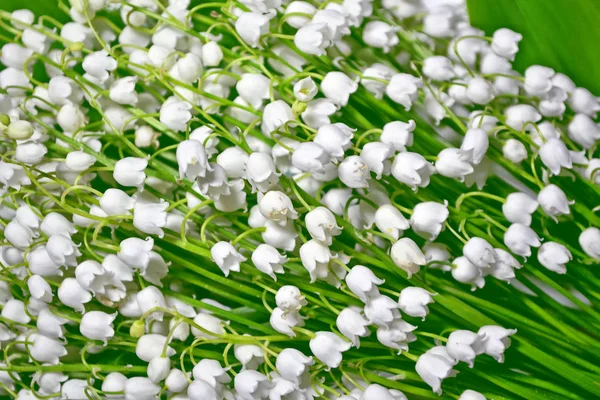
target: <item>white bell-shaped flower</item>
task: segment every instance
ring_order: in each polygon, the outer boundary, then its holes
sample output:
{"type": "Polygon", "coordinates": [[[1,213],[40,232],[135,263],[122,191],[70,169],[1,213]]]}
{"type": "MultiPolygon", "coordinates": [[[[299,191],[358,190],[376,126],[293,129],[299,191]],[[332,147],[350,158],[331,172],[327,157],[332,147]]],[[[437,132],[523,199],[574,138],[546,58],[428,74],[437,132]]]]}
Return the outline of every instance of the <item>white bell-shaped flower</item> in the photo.
{"type": "Polygon", "coordinates": [[[323,172],[326,166],[330,163],[331,159],[330,155],[324,147],[314,142],[304,142],[299,144],[297,148],[293,152],[291,160],[293,166],[304,172],[323,172]]]}
{"type": "Polygon", "coordinates": [[[160,202],[156,203],[148,203],[136,202],[133,211],[133,223],[134,227],[143,232],[149,234],[154,234],[161,238],[165,235],[162,229],[167,224],[167,214],[166,210],[169,206],[169,203],[160,198],[160,202]]]}
{"type": "Polygon", "coordinates": [[[310,55],[321,56],[325,54],[327,49],[332,43],[332,39],[327,24],[323,22],[316,23],[312,22],[301,27],[296,33],[294,37],[294,43],[299,50],[310,55]]]}
{"type": "Polygon", "coordinates": [[[349,289],[360,299],[364,302],[366,302],[371,298],[379,296],[378,285],[384,284],[385,280],[379,278],[367,267],[360,265],[356,265],[348,272],[345,281],[349,289]]]}
{"type": "Polygon", "coordinates": [[[404,231],[410,228],[410,223],[397,208],[390,204],[384,204],[378,208],[375,214],[375,224],[380,231],[392,237],[397,240],[402,235],[404,231]]]}
{"type": "MultiPolygon", "coordinates": [[[[464,181],[466,175],[473,173],[474,169],[470,162],[469,157],[463,156],[464,152],[460,149],[450,148],[446,148],[439,152],[435,164],[435,170],[441,175],[447,177],[456,179],[460,181],[464,181]]],[[[467,153],[472,154],[474,149],[470,149],[467,153]]]]}
{"type": "Polygon", "coordinates": [[[363,147],[360,156],[363,162],[366,164],[370,171],[376,174],[377,179],[381,179],[382,175],[387,175],[390,173],[391,165],[390,159],[394,156],[394,149],[391,145],[381,142],[368,142],[363,147]]]}
{"type": "Polygon", "coordinates": [[[557,185],[549,184],[540,191],[537,199],[544,212],[556,221],[557,221],[557,216],[570,214],[569,206],[575,202],[573,201],[569,201],[566,196],[566,195],[557,185]]]}
{"type": "Polygon", "coordinates": [[[418,273],[420,269],[420,266],[425,265],[427,262],[424,255],[421,250],[411,238],[402,238],[394,243],[390,251],[391,257],[395,264],[407,273],[409,279],[414,274],[418,273]]]}
{"type": "Polygon", "coordinates": [[[237,83],[236,86],[238,93],[243,99],[255,109],[260,109],[264,100],[269,99],[270,95],[270,89],[271,83],[270,79],[261,74],[245,73],[237,83]]]}
{"type": "Polygon", "coordinates": [[[485,239],[478,237],[473,237],[465,243],[463,250],[463,255],[473,264],[480,268],[487,268],[495,262],[495,253],[493,248],[485,239]]]}
{"type": "Polygon", "coordinates": [[[4,228],[4,236],[8,242],[9,242],[14,246],[20,249],[25,250],[33,243],[34,233],[31,229],[23,225],[16,219],[9,222],[4,228]]]}
{"type": "Polygon", "coordinates": [[[170,360],[166,357],[155,357],[149,362],[147,372],[148,377],[153,383],[157,383],[161,382],[167,378],[171,369],[170,364],[170,360]]]}
{"type": "Polygon", "coordinates": [[[216,334],[216,336],[224,334],[225,332],[223,325],[227,323],[214,316],[204,313],[199,313],[194,319],[194,323],[204,329],[201,330],[193,326],[191,330],[194,337],[199,338],[214,338],[216,334]]]}
{"type": "Polygon", "coordinates": [[[416,128],[416,124],[412,119],[407,122],[397,121],[390,122],[384,125],[380,138],[381,142],[392,145],[395,151],[400,152],[406,151],[406,148],[412,146],[414,141],[413,132],[416,128]]]}
{"type": "Polygon", "coordinates": [[[336,325],[339,330],[345,337],[349,339],[356,348],[360,348],[360,342],[359,337],[366,337],[370,333],[367,327],[370,323],[369,321],[362,316],[359,309],[352,307],[347,307],[338,314],[336,321],[336,325]]]}
{"type": "Polygon", "coordinates": [[[386,53],[399,43],[399,39],[397,33],[396,34],[397,29],[386,23],[381,21],[370,21],[364,26],[362,37],[365,44],[375,48],[381,48],[386,53]]]}
{"type": "Polygon", "coordinates": [[[511,341],[510,336],[518,332],[516,329],[508,329],[498,326],[488,325],[480,328],[478,332],[479,336],[485,337],[478,349],[476,350],[478,354],[484,353],[494,358],[500,363],[504,363],[504,351],[511,346],[511,341]]]}
{"type": "Polygon", "coordinates": [[[49,338],[41,334],[34,334],[28,336],[28,341],[34,344],[28,346],[28,353],[33,359],[41,363],[46,363],[51,365],[55,365],[59,364],[59,358],[68,355],[64,345],[60,340],[49,338]]]}
{"type": "Polygon", "coordinates": [[[135,200],[122,190],[114,188],[109,188],[104,192],[102,196],[99,200],[99,204],[103,211],[108,215],[127,215],[134,206],[135,204],[135,200]]]}
{"type": "Polygon", "coordinates": [[[128,265],[135,268],[145,269],[147,267],[150,260],[150,253],[154,245],[153,239],[149,237],[145,240],[133,237],[123,240],[120,244],[120,251],[116,254],[120,259],[128,265]]]}
{"type": "Polygon", "coordinates": [[[26,141],[28,142],[21,143],[16,146],[15,159],[20,162],[27,164],[32,165],[40,163],[47,152],[47,148],[43,144],[32,141],[26,141]]]}
{"type": "Polygon", "coordinates": [[[358,83],[342,72],[336,71],[328,72],[323,79],[320,86],[322,92],[326,97],[339,106],[346,106],[352,93],[356,92],[358,88],[358,83]]]}
{"type": "Polygon", "coordinates": [[[506,198],[506,202],[503,204],[502,209],[504,215],[509,222],[514,223],[520,223],[526,225],[530,225],[532,219],[531,214],[537,210],[539,203],[534,199],[528,195],[522,192],[516,192],[509,194],[506,198]]]}
{"type": "Polygon", "coordinates": [[[263,114],[261,126],[261,131],[265,136],[270,137],[277,130],[295,119],[292,109],[287,103],[282,100],[276,100],[266,105],[263,111],[263,114]]]}
{"type": "MultiPolygon", "coordinates": [[[[295,83],[293,89],[295,97],[298,101],[307,102],[313,99],[318,92],[318,87],[310,76],[302,79],[295,83]]],[[[289,9],[289,5],[286,9],[286,13],[289,9]]],[[[298,1],[290,4],[297,3],[302,3],[298,1]]]]}
{"type": "Polygon", "coordinates": [[[212,387],[209,383],[199,379],[191,382],[187,388],[187,395],[184,399],[195,400],[218,400],[219,396],[215,388],[212,387]]]}
{"type": "Polygon", "coordinates": [[[78,246],[74,243],[70,237],[58,234],[56,234],[49,237],[46,248],[51,259],[60,266],[73,266],[77,265],[77,257],[81,256],[81,252],[78,250],[78,246]]]}
{"type": "Polygon", "coordinates": [[[450,271],[451,267],[442,263],[449,262],[451,255],[446,245],[439,243],[427,243],[422,249],[430,268],[436,268],[440,269],[444,271],[450,271]]]}
{"type": "Polygon", "coordinates": [[[275,365],[281,377],[295,383],[299,383],[305,371],[307,371],[310,366],[314,365],[314,360],[310,357],[306,356],[298,350],[293,348],[284,348],[277,357],[275,365]]]}
{"type": "Polygon", "coordinates": [[[526,258],[531,255],[531,247],[540,247],[541,244],[540,239],[533,229],[526,225],[518,223],[513,223],[504,234],[504,242],[511,252],[526,258]]]}
{"type": "Polygon", "coordinates": [[[380,343],[387,347],[398,350],[398,355],[403,351],[408,351],[408,344],[417,340],[416,336],[412,333],[417,327],[410,324],[400,318],[396,318],[388,327],[379,327],[377,331],[377,338],[380,343]]]}
{"type": "Polygon", "coordinates": [[[524,88],[527,93],[532,96],[542,96],[548,93],[552,87],[552,78],[555,73],[553,69],[547,67],[536,65],[528,67],[525,71],[525,81],[524,88]]]}
{"type": "Polygon", "coordinates": [[[234,387],[239,397],[243,400],[258,400],[265,399],[269,396],[269,392],[272,385],[268,378],[264,375],[256,371],[250,370],[244,370],[237,374],[234,379],[234,387]]]}
{"type": "Polygon", "coordinates": [[[584,88],[574,88],[570,94],[569,100],[569,104],[572,109],[577,113],[582,113],[594,118],[600,110],[600,105],[598,97],[594,96],[590,91],[584,88]]]}
{"type": "Polygon", "coordinates": [[[42,301],[48,303],[52,301],[53,294],[49,284],[44,278],[39,275],[31,275],[27,281],[29,292],[34,299],[42,301]]]}
{"type": "Polygon", "coordinates": [[[420,317],[424,321],[429,312],[427,305],[434,302],[431,293],[424,289],[417,287],[405,287],[400,293],[398,304],[400,309],[406,314],[413,317],[420,317]]]}
{"type": "Polygon", "coordinates": [[[229,242],[221,241],[212,246],[211,251],[211,255],[213,260],[222,271],[226,277],[229,275],[230,271],[239,272],[240,270],[240,263],[247,260],[229,242]]]}
{"type": "Polygon", "coordinates": [[[133,377],[126,380],[124,388],[125,400],[147,400],[151,399],[156,398],[161,389],[158,385],[154,384],[149,378],[143,377],[133,377]]]}
{"type": "Polygon", "coordinates": [[[486,131],[479,128],[470,128],[465,134],[460,150],[460,155],[462,160],[467,161],[473,164],[479,164],[485,155],[489,145],[489,139],[486,131]]]}
{"type": "Polygon", "coordinates": [[[588,149],[594,146],[600,138],[600,127],[588,116],[584,114],[576,114],[568,125],[568,134],[570,138],[585,149],[588,149]]]}
{"type": "Polygon", "coordinates": [[[382,99],[385,93],[387,84],[395,73],[395,70],[384,64],[380,63],[375,63],[365,69],[364,70],[361,79],[361,85],[377,99],[382,99]]]}
{"type": "Polygon", "coordinates": [[[341,362],[343,357],[342,353],[348,350],[352,347],[352,343],[341,338],[334,333],[321,331],[322,332],[316,332],[315,337],[310,340],[309,345],[312,352],[322,363],[326,365],[328,369],[333,368],[337,368],[341,362]]]}
{"type": "Polygon", "coordinates": [[[403,106],[407,112],[411,109],[413,103],[417,100],[419,92],[419,88],[421,88],[423,84],[421,79],[409,74],[403,73],[393,74],[386,88],[386,95],[395,102],[403,106]]]}
{"type": "Polygon", "coordinates": [[[540,158],[544,164],[550,171],[552,175],[559,175],[561,168],[572,169],[572,161],[570,152],[563,141],[559,139],[549,138],[541,147],[539,153],[540,158]]]}
{"type": "Polygon", "coordinates": [[[303,244],[300,248],[300,257],[303,265],[309,273],[311,279],[311,283],[315,282],[318,279],[324,279],[328,277],[330,273],[329,268],[329,262],[336,257],[327,246],[313,239],[303,244]]]}
{"type": "Polygon", "coordinates": [[[57,292],[57,295],[61,303],[76,310],[77,311],[83,313],[84,311],[84,304],[90,302],[92,298],[91,293],[84,289],[75,278],[65,278],[62,282],[57,292]]]}
{"type": "Polygon", "coordinates": [[[486,400],[486,397],[480,393],[469,389],[463,392],[458,399],[459,400],[486,400]]]}
{"type": "Polygon", "coordinates": [[[31,320],[28,314],[25,313],[25,307],[24,303],[20,300],[14,299],[10,299],[5,303],[1,312],[1,316],[7,320],[23,324],[28,324],[31,320]]]}
{"type": "Polygon", "coordinates": [[[89,311],[83,315],[79,328],[82,335],[89,339],[103,341],[104,345],[114,336],[115,332],[113,328],[113,322],[117,316],[118,313],[108,314],[101,311],[89,311]]]}
{"type": "Polygon", "coordinates": [[[281,255],[277,249],[270,245],[264,243],[257,246],[257,247],[252,254],[251,258],[252,262],[257,269],[262,272],[265,273],[275,280],[277,280],[276,274],[283,274],[284,272],[283,266],[287,261],[287,256],[281,255]]]}
{"type": "Polygon", "coordinates": [[[296,246],[296,238],[299,236],[295,229],[292,221],[288,221],[286,225],[282,226],[274,221],[267,220],[265,224],[266,231],[261,235],[264,242],[276,248],[287,251],[293,251],[296,246]]]}
{"type": "MultiPolygon", "coordinates": [[[[127,377],[119,372],[110,372],[105,378],[102,383],[101,390],[104,392],[120,392],[124,391],[125,385],[127,381],[127,377]]],[[[119,395],[106,395],[106,399],[118,399],[119,395]]]]}
{"type": "Polygon", "coordinates": [[[285,226],[288,220],[298,219],[298,215],[293,206],[291,199],[284,193],[280,191],[272,190],[266,193],[260,200],[258,206],[262,215],[269,220],[273,221],[282,226],[285,226]]]}
{"type": "Polygon", "coordinates": [[[579,236],[578,240],[581,247],[588,256],[597,260],[600,260],[600,229],[595,227],[591,227],[584,230],[579,236]]]}
{"type": "Polygon", "coordinates": [[[306,228],[313,239],[322,243],[329,247],[332,243],[333,237],[339,235],[343,229],[338,226],[334,215],[328,208],[322,207],[317,207],[305,214],[305,221],[306,228]]]}
{"type": "Polygon", "coordinates": [[[546,242],[539,247],[537,258],[541,265],[550,270],[559,274],[566,274],[566,268],[565,264],[573,259],[571,252],[562,244],[554,242],[546,242]]]}
{"type": "Polygon", "coordinates": [[[187,101],[182,100],[175,96],[171,96],[161,105],[159,115],[160,113],[159,120],[170,129],[174,131],[181,132],[185,131],[188,123],[192,117],[191,111],[192,105],[187,101]]]}
{"type": "Polygon", "coordinates": [[[82,151],[73,151],[68,153],[66,158],[65,163],[68,169],[73,171],[82,172],[93,166],[96,161],[95,157],[86,153],[82,151]]]}
{"type": "Polygon", "coordinates": [[[364,310],[365,315],[370,322],[381,327],[388,327],[395,320],[400,318],[400,314],[397,302],[385,295],[378,295],[368,300],[365,305],[364,310]]]}
{"type": "Polygon", "coordinates": [[[204,358],[197,363],[192,370],[192,374],[195,380],[201,380],[206,382],[215,389],[219,387],[220,384],[226,384],[231,381],[231,377],[227,373],[227,369],[223,368],[219,362],[220,361],[204,358]]]}
{"type": "MultiPolygon", "coordinates": [[[[145,334],[139,338],[135,350],[136,354],[142,361],[149,362],[153,359],[158,357],[162,357],[163,350],[167,342],[167,337],[160,334],[145,334]]],[[[170,346],[166,346],[166,356],[170,357],[175,354],[175,350],[170,346]]]]}
{"type": "Polygon", "coordinates": [[[471,290],[484,287],[485,281],[481,269],[472,263],[465,257],[461,256],[453,260],[452,265],[453,263],[452,274],[453,278],[459,282],[469,284],[471,284],[471,290]]]}
{"type": "Polygon", "coordinates": [[[129,76],[117,80],[113,82],[110,86],[109,91],[109,96],[111,100],[115,102],[120,104],[131,105],[136,105],[138,101],[138,95],[135,90],[135,86],[137,82],[137,76],[129,76]]]}
{"type": "Polygon", "coordinates": [[[455,75],[455,74],[451,60],[446,57],[442,56],[430,56],[425,59],[423,63],[423,74],[428,77],[434,80],[440,81],[444,81],[452,79],[455,75]]]}
{"type": "Polygon", "coordinates": [[[243,369],[256,370],[264,361],[264,356],[262,348],[256,345],[248,344],[235,344],[234,347],[234,355],[237,360],[242,364],[243,369]]]}
{"type": "Polygon", "coordinates": [[[504,113],[506,118],[506,125],[520,132],[526,123],[536,123],[541,120],[542,117],[539,113],[533,106],[526,104],[517,104],[519,105],[514,105],[507,108],[504,113]]]}
{"type": "Polygon", "coordinates": [[[441,231],[449,215],[449,213],[446,202],[443,204],[435,202],[423,202],[416,205],[413,209],[413,214],[411,215],[410,222],[413,230],[419,235],[431,241],[435,240],[441,231]]]}
{"type": "Polygon", "coordinates": [[[360,156],[353,155],[345,158],[338,166],[338,174],[341,181],[347,186],[351,188],[365,188],[369,186],[370,175],[368,166],[360,156]]]}
{"type": "Polygon", "coordinates": [[[89,54],[85,56],[82,63],[82,67],[86,73],[98,79],[102,82],[107,81],[110,75],[110,73],[116,69],[118,64],[115,59],[108,55],[108,52],[104,50],[100,50],[89,54]]]}
{"type": "Polygon", "coordinates": [[[161,308],[166,308],[166,302],[163,294],[156,286],[148,286],[137,293],[136,298],[137,304],[142,314],[148,313],[148,320],[162,321],[164,312],[158,309],[161,308]]]}
{"type": "Polygon", "coordinates": [[[269,28],[270,16],[261,13],[253,12],[243,12],[238,18],[235,23],[235,29],[245,43],[254,48],[260,47],[260,38],[269,32],[269,28]]]}
{"type": "Polygon", "coordinates": [[[462,361],[468,364],[470,368],[473,368],[474,360],[478,353],[477,352],[485,338],[486,337],[467,330],[458,330],[451,333],[448,338],[448,342],[446,344],[446,349],[449,355],[458,361],[462,361]]]}
{"type": "Polygon", "coordinates": [[[132,186],[140,188],[142,187],[146,178],[145,170],[148,165],[148,160],[141,158],[127,157],[117,161],[114,168],[113,175],[114,179],[122,186],[132,186]]]}
{"type": "Polygon", "coordinates": [[[259,190],[264,193],[271,189],[272,187],[276,186],[279,181],[279,174],[275,168],[275,164],[270,154],[257,152],[250,154],[246,163],[246,176],[251,186],[253,191],[259,190]]]}
{"type": "Polygon", "coordinates": [[[296,335],[292,328],[296,326],[303,325],[302,319],[297,312],[293,312],[289,313],[285,311],[278,307],[277,307],[272,310],[269,322],[272,328],[278,332],[289,336],[290,337],[295,337],[296,335]]]}
{"type": "Polygon", "coordinates": [[[527,149],[523,143],[517,139],[511,138],[506,141],[502,148],[503,153],[504,157],[513,162],[518,164],[527,159],[528,155],[527,149]]]}
{"type": "Polygon", "coordinates": [[[345,151],[350,147],[352,135],[347,135],[343,129],[333,124],[327,124],[318,128],[317,133],[314,138],[314,142],[322,146],[330,155],[332,159],[340,160],[344,158],[345,151]]]}
{"type": "Polygon", "coordinates": [[[430,177],[435,171],[435,167],[421,155],[417,153],[407,152],[403,152],[396,155],[391,168],[392,175],[399,181],[407,185],[416,191],[417,187],[425,187],[429,185],[430,177]]]}
{"type": "Polygon", "coordinates": [[[507,28],[502,28],[495,31],[493,35],[491,46],[491,50],[497,55],[512,61],[519,49],[518,44],[522,39],[522,35],[511,30],[507,28]]]}
{"type": "Polygon", "coordinates": [[[442,391],[441,386],[443,380],[447,378],[454,377],[459,372],[451,368],[459,362],[449,355],[445,347],[441,346],[437,346],[430,349],[418,358],[415,369],[423,381],[429,385],[434,393],[441,395],[442,391]]]}
{"type": "Polygon", "coordinates": [[[515,277],[514,269],[519,269],[523,266],[508,252],[502,249],[496,248],[494,250],[496,259],[495,263],[491,265],[490,274],[497,279],[506,281],[508,282],[515,277]]]}
{"type": "Polygon", "coordinates": [[[198,177],[204,177],[211,168],[208,161],[204,146],[197,140],[190,139],[180,142],[177,148],[176,155],[179,171],[180,179],[185,178],[193,182],[198,177]]]}
{"type": "Polygon", "coordinates": [[[467,87],[466,94],[471,102],[475,104],[486,105],[490,103],[494,99],[495,95],[495,89],[493,84],[487,80],[483,78],[479,77],[475,77],[470,80],[467,87]]]}

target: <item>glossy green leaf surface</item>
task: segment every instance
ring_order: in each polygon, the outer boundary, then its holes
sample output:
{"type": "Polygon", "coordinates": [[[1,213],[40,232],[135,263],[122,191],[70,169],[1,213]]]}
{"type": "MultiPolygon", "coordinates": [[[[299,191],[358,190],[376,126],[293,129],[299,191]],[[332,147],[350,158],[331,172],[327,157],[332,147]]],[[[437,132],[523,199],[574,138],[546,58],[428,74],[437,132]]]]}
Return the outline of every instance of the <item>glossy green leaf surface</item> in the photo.
{"type": "Polygon", "coordinates": [[[506,27],[521,33],[524,38],[520,45],[521,49],[515,61],[515,69],[522,71],[529,65],[538,64],[548,66],[571,77],[578,86],[586,87],[597,95],[600,94],[600,52],[598,48],[600,41],[600,30],[598,26],[600,19],[600,2],[595,0],[466,0],[472,25],[484,30],[490,36],[497,28],[506,27]]]}

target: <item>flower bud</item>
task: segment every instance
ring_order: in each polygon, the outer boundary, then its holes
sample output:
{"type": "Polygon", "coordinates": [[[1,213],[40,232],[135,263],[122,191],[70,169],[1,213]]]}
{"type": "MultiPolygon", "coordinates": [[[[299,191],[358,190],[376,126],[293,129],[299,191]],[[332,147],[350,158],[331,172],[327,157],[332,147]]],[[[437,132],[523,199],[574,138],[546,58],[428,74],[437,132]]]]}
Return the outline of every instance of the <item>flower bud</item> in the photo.
{"type": "Polygon", "coordinates": [[[10,122],[10,123],[5,131],[5,135],[11,139],[16,140],[25,140],[31,137],[34,131],[32,124],[29,121],[21,120],[10,122]]]}
{"type": "Polygon", "coordinates": [[[479,77],[475,77],[470,80],[467,87],[466,93],[470,101],[475,104],[486,105],[490,103],[494,99],[495,95],[495,91],[494,87],[490,82],[485,79],[479,77]]]}

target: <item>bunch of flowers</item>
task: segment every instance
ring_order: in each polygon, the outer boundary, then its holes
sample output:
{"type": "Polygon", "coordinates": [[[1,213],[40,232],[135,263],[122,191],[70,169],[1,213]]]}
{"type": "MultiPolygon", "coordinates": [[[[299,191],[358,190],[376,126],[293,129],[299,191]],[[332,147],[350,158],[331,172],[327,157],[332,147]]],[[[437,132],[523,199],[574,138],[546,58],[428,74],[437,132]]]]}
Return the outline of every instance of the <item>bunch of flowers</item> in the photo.
{"type": "Polygon", "coordinates": [[[594,266],[600,259],[600,178],[598,98],[548,67],[530,66],[522,76],[511,67],[522,36],[506,28],[489,37],[469,25],[463,0],[354,0],[332,1],[232,0],[192,3],[188,0],[73,0],[58,4],[70,21],[65,23],[24,10],[0,13],[0,148],[1,342],[0,394],[19,399],[311,400],[320,397],[348,400],[435,399],[442,395],[463,400],[494,398],[588,399],[598,394],[600,277],[594,266]]]}

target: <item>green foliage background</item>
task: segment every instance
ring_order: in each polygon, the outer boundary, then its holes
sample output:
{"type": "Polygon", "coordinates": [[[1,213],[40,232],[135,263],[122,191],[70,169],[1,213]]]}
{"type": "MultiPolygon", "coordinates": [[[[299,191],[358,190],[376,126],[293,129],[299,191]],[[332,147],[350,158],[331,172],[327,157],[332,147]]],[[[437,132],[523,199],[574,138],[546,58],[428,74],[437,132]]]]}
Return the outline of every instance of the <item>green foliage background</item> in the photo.
{"type": "Polygon", "coordinates": [[[521,33],[524,38],[520,45],[521,49],[514,64],[516,69],[522,71],[529,65],[536,64],[548,66],[571,77],[577,85],[586,87],[597,95],[600,95],[600,52],[597,48],[600,44],[600,30],[598,26],[600,19],[600,1],[596,0],[467,0],[468,9],[472,25],[484,30],[490,36],[497,28],[506,27],[521,33]]]}

